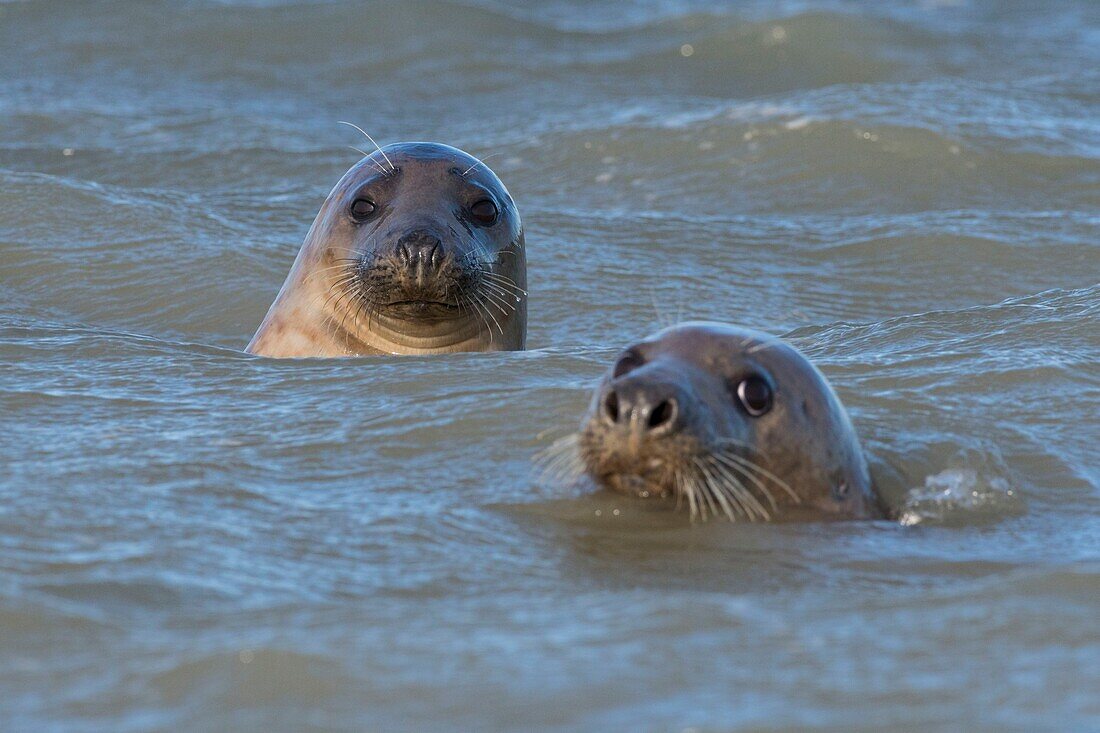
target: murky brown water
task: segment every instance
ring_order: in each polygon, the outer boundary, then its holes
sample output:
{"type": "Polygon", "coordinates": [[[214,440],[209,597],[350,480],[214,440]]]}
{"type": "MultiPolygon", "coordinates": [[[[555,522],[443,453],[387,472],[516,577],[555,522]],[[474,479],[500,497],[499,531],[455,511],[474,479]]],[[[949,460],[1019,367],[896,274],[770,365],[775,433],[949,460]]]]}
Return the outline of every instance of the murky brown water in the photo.
{"type": "Polygon", "coordinates": [[[1100,22],[1093,2],[744,2],[514,3],[417,1],[397,3],[0,2],[0,673],[0,730],[50,730],[1021,730],[1100,730],[1100,468],[1100,250],[1100,22]],[[832,379],[861,433],[880,484],[906,521],[769,525],[710,523],[535,481],[530,457],[577,422],[595,378],[621,345],[679,317],[721,319],[788,335],[832,379]],[[347,118],[382,140],[439,139],[488,158],[519,203],[528,231],[531,349],[528,353],[285,363],[240,354],[278,288],[325,193],[357,157],[347,118]]]}

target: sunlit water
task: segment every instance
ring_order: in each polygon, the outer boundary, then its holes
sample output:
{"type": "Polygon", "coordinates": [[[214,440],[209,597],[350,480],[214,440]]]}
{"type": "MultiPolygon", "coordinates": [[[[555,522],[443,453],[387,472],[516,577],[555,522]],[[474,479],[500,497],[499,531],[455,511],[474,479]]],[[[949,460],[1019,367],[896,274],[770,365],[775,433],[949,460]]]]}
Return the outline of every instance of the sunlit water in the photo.
{"type": "Polygon", "coordinates": [[[1094,2],[744,2],[516,3],[419,1],[396,3],[29,2],[0,4],[0,726],[2,730],[852,730],[1100,730],[1100,428],[1100,19],[1094,2]],[[848,407],[898,521],[760,525],[688,522],[686,516],[538,481],[530,457],[576,425],[595,379],[621,345],[681,317],[726,320],[786,335],[820,365],[848,407]],[[526,223],[531,291],[528,353],[276,363],[240,353],[276,292],[326,191],[357,158],[348,119],[383,141],[439,139],[486,158],[514,194],[526,223]]]}

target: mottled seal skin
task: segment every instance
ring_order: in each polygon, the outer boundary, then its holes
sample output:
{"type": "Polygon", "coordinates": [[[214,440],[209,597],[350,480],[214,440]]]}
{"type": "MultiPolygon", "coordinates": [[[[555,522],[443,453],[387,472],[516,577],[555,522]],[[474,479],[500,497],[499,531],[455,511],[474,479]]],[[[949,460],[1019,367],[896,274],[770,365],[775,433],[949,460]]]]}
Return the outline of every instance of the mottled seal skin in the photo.
{"type": "Polygon", "coordinates": [[[768,334],[719,323],[693,322],[670,327],[626,349],[607,372],[596,389],[577,441],[582,468],[601,487],[625,494],[686,504],[694,516],[724,515],[732,519],[765,520],[776,518],[867,518],[883,516],[859,442],[843,406],[821,373],[795,348],[768,334]]]}
{"type": "Polygon", "coordinates": [[[389,145],[362,159],[344,175],[325,200],[279,293],[246,350],[250,353],[273,357],[322,357],[385,354],[421,354],[524,349],[526,334],[526,266],[523,228],[517,208],[502,181],[478,159],[449,145],[415,142],[389,145]]]}

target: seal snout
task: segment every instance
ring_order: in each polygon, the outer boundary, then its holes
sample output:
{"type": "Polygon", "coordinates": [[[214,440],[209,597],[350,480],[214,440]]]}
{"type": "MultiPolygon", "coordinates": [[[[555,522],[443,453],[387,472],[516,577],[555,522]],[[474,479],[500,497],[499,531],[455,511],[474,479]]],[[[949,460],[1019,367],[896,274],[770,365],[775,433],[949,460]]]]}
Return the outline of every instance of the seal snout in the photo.
{"type": "Polygon", "coordinates": [[[694,441],[689,416],[691,401],[686,390],[661,370],[644,370],[608,380],[601,388],[581,437],[581,455],[586,471],[599,483],[616,492],[643,497],[668,496],[676,490],[675,468],[694,441]]]}
{"type": "Polygon", "coordinates": [[[445,256],[445,252],[441,238],[432,233],[425,230],[417,230],[408,233],[401,237],[396,244],[395,253],[398,262],[419,284],[423,284],[425,279],[437,273],[441,267],[445,256]]]}
{"type": "Polygon", "coordinates": [[[610,382],[600,402],[600,416],[613,429],[634,435],[655,437],[673,433],[682,426],[681,413],[682,400],[675,385],[649,380],[628,379],[610,382]]]}

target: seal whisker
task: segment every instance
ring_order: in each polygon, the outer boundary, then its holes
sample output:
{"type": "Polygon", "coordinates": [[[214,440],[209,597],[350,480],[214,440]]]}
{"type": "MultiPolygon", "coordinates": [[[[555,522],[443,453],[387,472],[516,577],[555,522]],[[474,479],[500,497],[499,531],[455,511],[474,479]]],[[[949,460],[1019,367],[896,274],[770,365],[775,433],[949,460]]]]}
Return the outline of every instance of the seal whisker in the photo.
{"type": "MultiPolygon", "coordinates": [[[[371,329],[371,325],[374,321],[374,315],[378,309],[373,305],[366,307],[366,329],[369,333],[371,329]]],[[[374,288],[368,288],[364,297],[370,296],[373,297],[374,293],[374,288]]]]}
{"type": "Polygon", "coordinates": [[[716,518],[718,513],[713,496],[713,478],[705,472],[697,470],[691,478],[692,482],[698,493],[701,518],[704,522],[708,519],[707,508],[716,518]]]}
{"type": "Polygon", "coordinates": [[[512,285],[491,277],[492,273],[485,271],[479,271],[481,281],[492,286],[503,293],[514,297],[518,291],[525,293],[518,286],[512,285]]]}
{"type": "Polygon", "coordinates": [[[350,265],[345,264],[338,265],[322,268],[311,273],[302,279],[303,283],[307,282],[313,278],[325,273],[334,270],[340,269],[345,270],[349,269],[350,265]]]}
{"type": "Polygon", "coordinates": [[[333,245],[329,245],[328,249],[332,251],[341,251],[349,253],[356,256],[356,258],[361,257],[361,253],[355,250],[345,247],[341,247],[333,245]]]}
{"type": "Polygon", "coordinates": [[[736,480],[726,472],[721,471],[712,463],[705,463],[704,467],[708,475],[714,476],[716,483],[735,506],[738,514],[752,521],[753,515],[744,499],[743,488],[736,480]]]}
{"type": "MultiPolygon", "coordinates": [[[[717,453],[714,457],[716,464],[716,468],[723,470],[738,487],[745,498],[747,505],[753,509],[765,520],[770,519],[770,513],[756,497],[751,490],[740,477],[744,472],[740,471],[735,474],[731,473],[731,466],[722,460],[723,456],[717,453]]],[[[778,511],[778,506],[768,488],[749,476],[753,483],[762,493],[774,511],[778,511]]]]}
{"type": "Polygon", "coordinates": [[[322,298],[327,297],[321,307],[322,312],[327,312],[327,307],[332,299],[342,293],[345,286],[349,284],[354,278],[354,273],[338,280],[332,284],[329,291],[323,291],[314,298],[309,304],[311,308],[316,302],[322,298]]]}
{"type": "MultiPolygon", "coordinates": [[[[353,272],[345,272],[344,274],[337,277],[332,282],[331,287],[338,287],[356,278],[356,273],[352,271],[353,272]]],[[[309,305],[313,305],[316,301],[316,297],[313,302],[309,305]]],[[[327,294],[326,292],[322,292],[321,295],[327,294]]],[[[340,268],[344,270],[348,268],[340,268]]]]}
{"type": "Polygon", "coordinates": [[[749,520],[754,521],[753,515],[744,499],[744,488],[736,479],[725,472],[719,471],[717,466],[711,465],[707,469],[708,473],[713,472],[716,478],[717,484],[721,489],[723,493],[733,504],[736,510],[736,514],[749,520]]]}
{"type": "Polygon", "coordinates": [[[715,481],[713,475],[708,471],[706,466],[697,458],[693,458],[692,462],[700,473],[705,476],[708,482],[711,486],[715,497],[730,521],[736,521],[734,512],[727,497],[727,490],[725,486],[715,481]]]}
{"type": "Polygon", "coordinates": [[[343,124],[351,127],[357,130],[365,136],[372,143],[385,159],[390,168],[390,172],[397,172],[395,167],[382,148],[365,130],[353,123],[343,121],[339,121],[339,124],[343,124]]]}
{"type": "Polygon", "coordinates": [[[543,466],[547,471],[552,471],[556,472],[570,468],[575,465],[572,459],[574,452],[575,444],[571,441],[566,441],[565,445],[554,445],[539,456],[539,465],[543,466]]]}
{"type": "Polygon", "coordinates": [[[502,314],[506,316],[510,313],[516,310],[514,305],[505,301],[498,295],[480,287],[479,293],[487,298],[489,303],[496,307],[502,314]]]}
{"type": "Polygon", "coordinates": [[[688,506],[690,520],[694,523],[696,512],[693,490],[687,476],[684,472],[675,473],[673,480],[675,491],[677,498],[676,510],[679,511],[682,501],[686,499],[688,506]]]}
{"type": "MultiPolygon", "coordinates": [[[[685,479],[682,474],[675,474],[673,480],[674,493],[675,493],[677,499],[675,507],[675,511],[679,511],[684,501],[688,494],[688,491],[685,479]]],[[[690,513],[690,501],[689,503],[689,515],[690,513]]]]}
{"type": "Polygon", "coordinates": [[[766,509],[756,498],[747,487],[722,464],[719,461],[712,464],[716,471],[720,472],[730,483],[731,488],[735,488],[736,493],[740,498],[746,510],[746,514],[753,522],[753,513],[759,515],[761,519],[765,520],[769,519],[770,515],[766,509]]]}
{"type": "MultiPolygon", "coordinates": [[[[700,492],[704,500],[712,515],[718,517],[718,511],[713,494],[714,490],[711,481],[705,476],[700,487],[700,492]]],[[[704,512],[703,518],[705,522],[707,517],[704,512]]]]}
{"type": "Polygon", "coordinates": [[[472,241],[474,245],[474,251],[465,253],[464,258],[467,262],[471,263],[479,270],[483,270],[487,267],[491,268],[495,261],[487,247],[483,242],[475,237],[472,241]]]}
{"type": "Polygon", "coordinates": [[[689,506],[689,512],[690,516],[693,521],[700,513],[700,507],[697,498],[697,486],[695,481],[688,481],[682,473],[681,475],[684,479],[684,484],[687,489],[687,494],[689,506]]]}
{"type": "Polygon", "coordinates": [[[778,505],[770,489],[754,474],[742,465],[738,463],[726,461],[727,456],[716,455],[714,459],[748,479],[753,483],[770,504],[773,511],[778,511],[778,505]]]}
{"type": "Polygon", "coordinates": [[[459,301],[461,307],[465,307],[470,312],[476,316],[479,327],[479,331],[487,325],[484,318],[479,310],[474,305],[472,301],[468,295],[461,295],[459,301]]]}
{"type": "Polygon", "coordinates": [[[483,255],[483,262],[488,265],[488,268],[491,273],[493,267],[497,262],[497,261],[484,243],[477,239],[478,249],[483,255]]]}
{"type": "MultiPolygon", "coordinates": [[[[338,287],[350,281],[355,279],[356,275],[354,272],[345,272],[344,274],[336,276],[329,286],[330,289],[338,287]]],[[[319,296],[315,297],[309,304],[311,308],[321,296],[325,295],[329,291],[322,291],[319,296]]],[[[310,278],[308,277],[302,281],[305,282],[310,278]]]]}
{"type": "MultiPolygon", "coordinates": [[[[342,287],[334,287],[330,292],[322,293],[312,300],[315,303],[323,297],[325,302],[321,304],[321,309],[322,313],[329,313],[328,309],[329,303],[332,298],[340,296],[343,292],[342,287]]],[[[321,323],[321,329],[326,325],[326,321],[330,319],[332,315],[328,315],[321,323]]]]}
{"type": "Polygon", "coordinates": [[[472,304],[467,296],[460,294],[458,297],[458,305],[464,314],[470,314],[476,317],[479,333],[482,327],[482,320],[479,313],[472,308],[472,304]]]}
{"type": "Polygon", "coordinates": [[[336,327],[335,320],[335,315],[340,311],[335,306],[339,304],[343,299],[352,293],[351,282],[349,281],[336,288],[334,288],[336,292],[331,294],[322,306],[322,309],[328,312],[328,314],[322,323],[323,328],[331,324],[333,327],[334,332],[340,330],[336,327]],[[332,302],[334,306],[331,311],[328,307],[332,302]]]}
{"type": "Polygon", "coordinates": [[[716,485],[716,495],[721,502],[727,516],[731,522],[737,522],[737,512],[734,505],[736,503],[733,498],[733,494],[730,488],[724,483],[718,482],[716,485]]]}
{"type": "MultiPolygon", "coordinates": [[[[337,301],[351,292],[353,286],[354,276],[351,276],[333,284],[331,290],[334,292],[328,293],[329,296],[322,305],[322,310],[327,312],[328,307],[335,297],[337,301]]],[[[320,297],[327,293],[322,293],[320,297]]]]}
{"type": "Polygon", "coordinates": [[[664,311],[663,313],[659,306],[654,289],[650,288],[648,292],[657,320],[658,326],[662,329],[670,328],[675,322],[664,311]]]}
{"type": "MultiPolygon", "coordinates": [[[[511,294],[503,290],[493,282],[481,278],[476,279],[476,285],[475,290],[482,293],[487,294],[491,293],[498,296],[506,296],[511,297],[511,294]]],[[[508,303],[509,307],[513,307],[512,303],[508,303]]]]}
{"type": "Polygon", "coordinates": [[[464,315],[468,315],[470,313],[470,309],[468,307],[466,298],[459,296],[458,302],[457,304],[461,311],[464,315]]]}
{"type": "Polygon", "coordinates": [[[499,273],[490,270],[483,273],[487,277],[492,277],[492,278],[514,287],[526,294],[524,289],[519,287],[515,281],[509,277],[499,273]]]}
{"type": "Polygon", "coordinates": [[[491,282],[496,286],[507,292],[511,295],[519,297],[526,297],[528,294],[526,290],[513,283],[504,281],[490,276],[493,273],[487,273],[483,272],[482,276],[487,282],[491,282]]]}
{"type": "Polygon", "coordinates": [[[514,312],[515,308],[514,303],[520,303],[522,299],[508,291],[504,290],[488,281],[482,281],[481,286],[487,289],[506,301],[509,308],[514,312]]]}
{"type": "Polygon", "coordinates": [[[370,307],[362,289],[356,289],[351,302],[355,304],[354,315],[352,321],[353,326],[361,322],[365,310],[370,307]]]}
{"type": "Polygon", "coordinates": [[[377,170],[385,176],[388,172],[385,170],[372,159],[370,159],[370,155],[364,151],[354,146],[349,146],[348,147],[353,150],[359,153],[377,170]]]}
{"type": "Polygon", "coordinates": [[[496,325],[499,332],[502,336],[504,332],[499,322],[489,309],[484,300],[480,297],[478,293],[474,293],[473,298],[480,306],[484,308],[485,313],[489,316],[496,325]]]}
{"type": "Polygon", "coordinates": [[[343,330],[343,324],[346,319],[348,312],[346,308],[340,308],[340,303],[346,298],[352,295],[352,288],[345,287],[339,291],[338,295],[333,304],[333,312],[328,321],[332,326],[333,332],[337,334],[343,330]],[[336,315],[343,310],[343,316],[339,324],[336,323],[336,315]]]}
{"type": "MultiPolygon", "coordinates": [[[[343,307],[344,313],[337,330],[344,332],[344,338],[345,352],[350,354],[350,347],[348,343],[349,331],[345,327],[346,320],[351,311],[351,308],[343,307]]],[[[337,301],[339,304],[343,298],[349,295],[354,297],[354,290],[349,286],[337,301]]]]}
{"type": "Polygon", "coordinates": [[[561,483],[572,484],[583,475],[583,465],[578,454],[579,435],[574,433],[555,440],[551,445],[536,454],[533,460],[534,464],[541,469],[538,480],[544,481],[551,476],[561,483]]]}
{"type": "Polygon", "coordinates": [[[791,488],[789,484],[775,474],[769,471],[758,464],[751,461],[741,456],[727,452],[715,454],[723,458],[732,460],[750,469],[758,472],[765,477],[773,481],[786,491],[796,503],[800,503],[801,500],[797,493],[791,488]]]}
{"type": "Polygon", "coordinates": [[[523,301],[523,297],[512,292],[505,290],[490,282],[486,281],[482,281],[480,286],[485,288],[487,291],[492,292],[508,303],[510,307],[515,308],[523,301]]]}
{"type": "Polygon", "coordinates": [[[488,155],[483,158],[479,158],[476,156],[471,155],[477,162],[465,170],[461,175],[464,177],[472,170],[478,166],[478,165],[485,166],[484,160],[494,157],[502,153],[499,152],[495,152],[488,155]]]}
{"type": "Polygon", "coordinates": [[[490,343],[491,345],[494,340],[492,329],[485,315],[492,316],[472,295],[466,299],[468,303],[478,312],[480,321],[482,322],[488,332],[490,343]]]}

